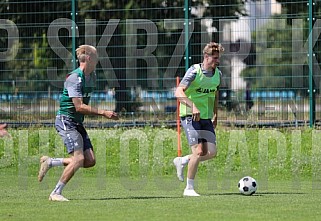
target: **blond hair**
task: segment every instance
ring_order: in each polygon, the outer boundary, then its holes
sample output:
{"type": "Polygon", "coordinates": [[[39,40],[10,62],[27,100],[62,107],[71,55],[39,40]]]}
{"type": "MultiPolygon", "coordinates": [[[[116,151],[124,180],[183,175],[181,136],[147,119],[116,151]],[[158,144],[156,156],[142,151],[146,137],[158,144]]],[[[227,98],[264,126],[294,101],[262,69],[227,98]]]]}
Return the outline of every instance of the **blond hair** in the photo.
{"type": "Polygon", "coordinates": [[[79,61],[80,62],[85,62],[86,55],[90,55],[89,56],[95,55],[98,56],[97,51],[97,50],[94,46],[88,45],[83,45],[79,46],[76,50],[77,58],[79,61]]]}
{"type": "Polygon", "coordinates": [[[216,52],[220,53],[223,52],[224,52],[224,47],[221,46],[223,45],[213,42],[211,42],[209,43],[205,46],[203,50],[203,54],[212,55],[216,52]]]}

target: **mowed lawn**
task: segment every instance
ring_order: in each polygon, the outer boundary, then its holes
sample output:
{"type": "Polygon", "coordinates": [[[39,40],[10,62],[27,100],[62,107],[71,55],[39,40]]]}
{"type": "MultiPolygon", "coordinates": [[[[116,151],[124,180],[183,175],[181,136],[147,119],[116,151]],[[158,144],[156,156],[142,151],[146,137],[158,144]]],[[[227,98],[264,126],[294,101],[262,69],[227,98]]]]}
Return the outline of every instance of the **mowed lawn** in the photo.
{"type": "MultiPolygon", "coordinates": [[[[176,146],[176,130],[159,128],[96,130],[90,131],[97,159],[96,167],[87,170],[81,169],[65,188],[63,194],[70,202],[49,202],[48,197],[61,175],[62,168],[51,168],[42,183],[38,182],[36,177],[39,165],[39,157],[44,154],[52,156],[63,156],[64,148],[60,138],[53,129],[32,129],[25,130],[10,130],[12,137],[8,139],[0,139],[0,221],[12,220],[53,221],[103,220],[120,221],[128,220],[133,221],[209,220],[230,221],[286,220],[293,221],[302,220],[306,221],[321,220],[321,131],[308,129],[296,130],[253,129],[233,130],[223,128],[217,130],[217,138],[219,142],[219,153],[215,160],[200,165],[196,180],[196,190],[202,196],[194,198],[182,197],[186,183],[178,182],[172,160],[177,155],[176,146]],[[239,179],[247,174],[257,179],[258,189],[254,196],[244,196],[239,193],[237,186],[239,179]]],[[[182,136],[183,155],[189,153],[185,137],[182,136]]]]}
{"type": "Polygon", "coordinates": [[[251,196],[243,196],[239,194],[236,185],[231,185],[229,189],[222,188],[220,181],[215,188],[209,188],[207,178],[198,178],[198,191],[202,197],[183,197],[182,192],[185,184],[176,180],[175,176],[160,179],[134,180],[132,189],[130,179],[110,178],[103,180],[89,175],[81,176],[71,181],[70,185],[65,188],[64,195],[71,200],[67,202],[48,202],[48,196],[56,181],[56,177],[50,176],[43,183],[39,184],[35,176],[21,177],[6,174],[2,168],[0,184],[0,220],[44,220],[48,221],[53,220],[159,220],[224,220],[228,221],[253,220],[287,220],[291,221],[298,220],[320,220],[321,214],[321,191],[312,187],[312,181],[307,180],[300,182],[300,189],[294,189],[292,181],[268,181],[268,189],[263,191],[258,189],[257,193],[251,196]],[[142,188],[137,188],[141,184],[142,188]]]}

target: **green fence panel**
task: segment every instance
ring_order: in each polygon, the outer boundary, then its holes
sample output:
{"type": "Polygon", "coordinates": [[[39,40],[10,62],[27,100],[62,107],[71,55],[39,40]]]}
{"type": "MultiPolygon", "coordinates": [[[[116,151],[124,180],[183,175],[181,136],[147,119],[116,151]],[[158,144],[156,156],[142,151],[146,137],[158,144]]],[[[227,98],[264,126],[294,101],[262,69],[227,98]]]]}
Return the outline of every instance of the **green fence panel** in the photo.
{"type": "MultiPolygon", "coordinates": [[[[99,54],[99,63],[97,67],[97,87],[92,97],[92,104],[100,108],[113,109],[120,113],[124,119],[122,123],[132,122],[144,124],[156,123],[175,125],[176,100],[174,96],[176,85],[176,77],[182,78],[190,65],[202,62],[202,50],[207,42],[213,41],[220,42],[226,49],[220,60],[220,69],[223,73],[220,91],[220,120],[221,124],[247,125],[292,126],[304,125],[317,126],[321,118],[320,79],[320,1],[303,1],[264,0],[256,1],[191,1],[187,0],[167,1],[95,1],[91,0],[41,1],[20,1],[0,0],[0,120],[19,125],[34,123],[45,123],[52,124],[59,105],[60,94],[66,74],[77,66],[74,52],[76,47],[82,44],[90,44],[97,47],[99,54]]],[[[103,120],[89,117],[85,122],[102,125],[103,120]]]]}

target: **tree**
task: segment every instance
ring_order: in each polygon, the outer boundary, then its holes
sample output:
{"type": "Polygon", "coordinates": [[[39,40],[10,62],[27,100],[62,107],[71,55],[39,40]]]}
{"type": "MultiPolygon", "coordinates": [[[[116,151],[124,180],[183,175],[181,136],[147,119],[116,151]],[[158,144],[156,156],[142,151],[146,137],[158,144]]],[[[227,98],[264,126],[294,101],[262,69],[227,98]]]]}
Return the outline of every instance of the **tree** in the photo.
{"type": "MultiPolygon", "coordinates": [[[[307,42],[309,33],[308,22],[307,18],[309,13],[307,4],[303,1],[292,1],[292,2],[280,0],[278,2],[282,3],[282,15],[272,17],[268,23],[260,29],[252,33],[252,48],[255,53],[255,58],[246,60],[247,67],[241,74],[247,82],[251,82],[254,87],[265,90],[290,88],[303,95],[307,95],[307,88],[309,87],[308,80],[309,67],[308,66],[307,51],[295,51],[294,45],[302,45],[307,42]],[[281,53],[278,58],[267,52],[267,48],[276,48],[281,49],[281,53]],[[298,31],[300,32],[299,41],[296,44],[293,38],[298,31]],[[302,23],[300,27],[294,24],[295,19],[299,19],[302,23]],[[263,46],[260,42],[265,40],[267,40],[267,45],[263,46]],[[268,36],[268,39],[262,39],[259,35],[268,36]],[[283,23],[282,27],[279,26],[283,23]]],[[[314,44],[313,51],[318,62],[314,65],[314,69],[320,62],[321,49],[320,44],[314,44]]],[[[314,85],[318,87],[320,76],[316,69],[314,72],[314,85]]],[[[314,17],[320,14],[320,5],[316,4],[313,8],[314,12],[314,17]]],[[[315,34],[318,29],[314,29],[315,34]]]]}
{"type": "Polygon", "coordinates": [[[282,7],[282,14],[286,14],[288,19],[290,19],[297,18],[298,14],[305,14],[307,17],[308,13],[308,7],[307,3],[308,1],[297,0],[293,0],[290,2],[287,0],[277,0],[277,2],[281,3],[282,7]]]}
{"type": "MultiPolygon", "coordinates": [[[[166,1],[160,0],[145,1],[141,0],[112,0],[108,1],[92,0],[78,1],[78,10],[77,23],[80,35],[77,41],[77,45],[85,43],[85,19],[95,19],[97,23],[97,41],[102,34],[107,23],[112,19],[120,19],[120,23],[113,34],[106,50],[112,64],[113,69],[120,84],[115,88],[117,100],[117,112],[124,108],[128,111],[134,110],[131,106],[130,86],[122,83],[128,81],[126,74],[127,65],[125,59],[127,47],[126,40],[126,19],[148,19],[157,25],[157,48],[153,53],[157,59],[158,66],[153,68],[158,69],[158,74],[155,78],[161,79],[166,70],[170,70],[173,77],[177,75],[182,76],[185,71],[185,62],[183,58],[183,52],[177,56],[178,62],[172,67],[168,67],[179,38],[181,37],[182,31],[180,27],[169,30],[164,27],[164,19],[174,20],[179,19],[184,19],[185,12],[183,8],[185,0],[166,1]]],[[[18,26],[20,35],[19,52],[15,60],[0,64],[7,73],[2,75],[3,79],[26,79],[26,84],[24,90],[37,91],[44,91],[51,83],[47,77],[46,67],[57,67],[59,79],[63,79],[66,73],[66,63],[56,54],[47,41],[43,41],[44,35],[47,40],[47,33],[49,25],[58,18],[66,18],[71,19],[71,1],[30,2],[26,1],[0,0],[0,18],[12,20],[18,26]],[[39,80],[48,81],[44,84],[38,84],[39,80]],[[38,81],[31,85],[32,80],[38,81]]],[[[190,2],[192,9],[200,8],[205,11],[201,17],[197,14],[191,14],[190,18],[195,20],[195,28],[191,38],[191,62],[198,60],[201,50],[200,44],[201,42],[199,33],[204,30],[201,26],[200,19],[205,17],[213,20],[213,24],[218,30],[219,18],[236,18],[244,13],[243,10],[244,0],[207,0],[194,0],[190,2]]],[[[150,72],[143,58],[137,64],[137,81],[139,85],[147,89],[150,87],[145,79],[150,72]]],[[[59,39],[64,47],[71,51],[71,39],[67,30],[60,30],[59,39]]],[[[103,90],[108,84],[102,71],[98,70],[98,79],[102,79],[99,83],[99,90],[103,90]]],[[[147,36],[143,31],[138,33],[139,47],[144,48],[147,36]]],[[[157,84],[161,87],[171,86],[159,80],[157,84]]],[[[218,40],[217,34],[213,34],[212,40],[218,40]]]]}
{"type": "MultiPolygon", "coordinates": [[[[35,2],[23,1],[1,0],[0,3],[0,18],[9,20],[13,22],[18,26],[19,32],[19,44],[15,46],[18,48],[18,53],[14,60],[1,63],[4,68],[2,74],[2,79],[9,80],[20,83],[17,86],[22,90],[27,92],[34,91],[46,91],[50,84],[50,80],[48,80],[47,71],[47,67],[55,67],[59,70],[63,69],[65,64],[58,59],[56,54],[50,48],[47,39],[47,31],[51,22],[58,18],[65,16],[66,18],[70,18],[70,14],[71,2],[35,2]]],[[[64,44],[68,46],[68,40],[65,38],[61,38],[64,44]]],[[[7,91],[9,88],[2,88],[7,91]]]]}
{"type": "MultiPolygon", "coordinates": [[[[81,1],[79,5],[79,20],[83,20],[87,18],[93,18],[99,21],[107,21],[111,19],[121,19],[121,23],[116,29],[115,34],[108,46],[107,50],[120,86],[115,88],[117,105],[116,106],[116,112],[125,109],[128,111],[132,111],[130,96],[128,92],[131,88],[125,84],[128,80],[126,77],[126,67],[126,63],[125,59],[118,59],[126,56],[126,32],[125,19],[147,19],[153,22],[157,25],[157,48],[153,53],[157,58],[158,67],[153,67],[158,69],[158,75],[154,77],[162,80],[165,76],[169,66],[171,60],[176,58],[177,67],[169,67],[175,71],[174,76],[171,72],[171,77],[178,76],[183,76],[185,72],[185,61],[183,58],[184,51],[175,58],[172,55],[182,34],[181,26],[176,29],[169,29],[164,26],[164,19],[170,20],[183,19],[185,15],[184,6],[184,0],[169,1],[159,0],[154,0],[146,2],[141,0],[119,1],[113,1],[104,2],[100,1],[81,1]]],[[[201,24],[201,19],[206,18],[214,20],[212,24],[219,31],[219,18],[237,18],[244,14],[244,1],[238,0],[212,0],[210,1],[196,0],[190,2],[192,9],[204,10],[203,14],[191,13],[189,18],[194,20],[194,29],[190,41],[192,53],[190,63],[199,62],[202,54],[201,34],[205,29],[201,24]]],[[[137,64],[137,70],[138,84],[147,90],[149,87],[148,82],[144,79],[148,78],[150,71],[142,58],[137,64]]],[[[166,82],[159,80],[156,84],[161,88],[165,87],[168,88],[175,86],[175,82],[166,82]]],[[[139,40],[141,47],[145,47],[146,39],[146,33],[140,32],[139,40]]],[[[210,39],[214,41],[218,41],[218,33],[215,33],[210,39]]],[[[100,36],[101,32],[96,34],[100,36]]]]}
{"type": "MultiPolygon", "coordinates": [[[[268,90],[275,89],[282,90],[286,88],[293,88],[293,81],[297,80],[293,77],[293,53],[299,53],[292,50],[292,26],[286,23],[286,17],[275,16],[269,20],[269,22],[264,25],[259,29],[252,33],[252,41],[255,42],[256,63],[248,67],[242,71],[241,76],[255,88],[268,90]]],[[[300,61],[301,63],[302,61],[303,57],[300,61]]],[[[304,74],[303,72],[298,74],[304,74]]]]}

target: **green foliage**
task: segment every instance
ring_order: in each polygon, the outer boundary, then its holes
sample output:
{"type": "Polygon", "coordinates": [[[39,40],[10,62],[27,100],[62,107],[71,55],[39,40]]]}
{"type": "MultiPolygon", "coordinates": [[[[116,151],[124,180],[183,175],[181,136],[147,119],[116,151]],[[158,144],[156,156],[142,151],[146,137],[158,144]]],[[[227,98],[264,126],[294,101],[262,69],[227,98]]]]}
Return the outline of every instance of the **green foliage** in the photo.
{"type": "MultiPolygon", "coordinates": [[[[71,58],[67,56],[55,45],[49,45],[43,38],[47,38],[48,30],[51,23],[58,19],[62,18],[71,19],[71,1],[61,1],[39,2],[35,3],[26,1],[6,1],[2,0],[0,3],[0,18],[10,20],[18,26],[19,32],[19,44],[14,46],[18,49],[18,53],[15,59],[4,64],[0,67],[7,71],[0,77],[5,80],[22,81],[22,85],[15,85],[21,91],[46,91],[53,80],[60,80],[71,67],[69,62],[71,58]],[[57,79],[48,79],[47,72],[47,67],[52,68],[57,68],[57,79]]],[[[97,22],[97,34],[96,39],[99,40],[105,27],[106,21],[113,19],[120,19],[121,23],[113,35],[112,39],[106,50],[111,60],[118,79],[123,80],[127,78],[124,75],[126,64],[122,58],[126,56],[126,31],[125,23],[126,19],[146,19],[155,22],[158,27],[158,51],[153,53],[157,56],[159,66],[166,68],[172,55],[182,28],[179,29],[179,33],[172,33],[168,30],[162,28],[165,19],[184,19],[184,0],[168,1],[154,0],[149,2],[143,1],[92,1],[84,0],[82,1],[77,1],[78,7],[77,21],[76,22],[79,28],[79,36],[77,39],[77,44],[87,43],[84,25],[86,19],[95,19],[97,22]]],[[[196,1],[190,1],[191,7],[205,7],[204,17],[211,17],[215,16],[213,25],[218,29],[218,18],[221,17],[241,15],[243,10],[243,1],[236,0],[230,1],[212,1],[206,2],[198,0],[196,1]]],[[[71,44],[71,39],[67,30],[62,28],[59,33],[59,42],[63,46],[70,52],[71,44]]],[[[148,77],[144,62],[135,67],[138,71],[138,79],[143,79],[148,77]]],[[[104,90],[108,83],[104,81],[99,85],[97,89],[104,90]]],[[[146,36],[142,35],[138,39],[143,48],[146,36]]],[[[146,80],[139,80],[139,85],[147,87],[146,80]]],[[[0,44],[6,46],[6,38],[1,40],[0,44]]],[[[121,92],[129,89],[121,85],[120,90],[121,92]]],[[[99,78],[104,78],[103,73],[98,71],[99,78]]],[[[123,94],[119,97],[125,97],[126,101],[130,101],[130,98],[126,98],[123,94]]],[[[9,81],[7,86],[11,88],[11,81],[9,81]]],[[[198,16],[192,15],[192,19],[198,16]]],[[[184,60],[180,65],[184,66],[184,60]]],[[[197,22],[195,27],[200,26],[197,22]]],[[[160,73],[165,72],[162,69],[160,73]]]]}
{"type": "Polygon", "coordinates": [[[58,18],[64,17],[69,18],[70,17],[71,1],[59,1],[41,2],[15,1],[7,0],[9,1],[0,0],[0,19],[7,19],[13,22],[17,25],[19,32],[19,43],[13,46],[18,50],[17,56],[13,60],[9,61],[4,64],[4,70],[1,80],[10,80],[17,81],[15,85],[14,85],[16,92],[25,91],[47,91],[50,84],[47,74],[47,68],[54,67],[61,69],[60,62],[54,62],[56,55],[50,48],[47,41],[47,33],[49,25],[58,18]]]}
{"type": "MultiPolygon", "coordinates": [[[[313,177],[317,171],[313,163],[313,157],[319,154],[316,143],[319,138],[318,131],[306,129],[300,130],[245,129],[237,130],[226,130],[222,128],[216,131],[218,143],[218,156],[213,160],[200,165],[198,176],[205,177],[214,177],[221,179],[251,174],[256,177],[279,179],[284,179],[313,177]]],[[[96,174],[107,170],[107,176],[116,177],[152,177],[156,175],[163,176],[173,176],[175,172],[172,163],[173,158],[177,155],[177,136],[175,130],[160,128],[146,128],[142,129],[88,130],[94,147],[98,166],[84,171],[83,173],[96,174]]],[[[35,128],[27,130],[11,130],[12,138],[0,140],[0,158],[3,162],[2,168],[10,167],[18,172],[24,167],[36,174],[39,156],[46,155],[57,157],[66,156],[66,152],[59,136],[54,129],[39,129],[35,128]]],[[[183,156],[190,153],[184,132],[181,136],[183,156]]]]}
{"type": "MultiPolygon", "coordinates": [[[[306,88],[308,88],[308,76],[309,70],[307,65],[308,61],[307,50],[297,51],[295,49],[307,44],[309,32],[311,31],[316,38],[318,38],[317,30],[315,20],[313,20],[313,30],[310,31],[308,25],[309,17],[317,17],[321,10],[320,4],[313,3],[311,15],[306,1],[295,0],[290,2],[286,0],[278,0],[282,5],[282,14],[272,16],[265,25],[255,30],[252,34],[252,46],[255,50],[256,63],[252,64],[242,71],[241,75],[246,81],[251,82],[254,88],[265,89],[274,89],[291,88],[302,95],[306,95],[306,88]],[[299,26],[297,22],[302,22],[299,26]]],[[[320,64],[320,44],[317,42],[313,44],[313,53],[315,53],[315,58],[320,64]]],[[[320,85],[316,77],[314,78],[314,86],[320,85]]],[[[318,71],[314,70],[315,74],[318,71]]]]}
{"type": "MultiPolygon", "coordinates": [[[[281,3],[283,7],[283,13],[288,15],[289,18],[295,18],[299,13],[303,13],[307,14],[307,7],[308,9],[307,1],[295,0],[291,1],[290,4],[285,4],[290,2],[287,0],[277,0],[277,2],[281,3]]],[[[315,7],[319,7],[317,4],[313,6],[315,7]]]]}
{"type": "MultiPolygon", "coordinates": [[[[266,23],[254,32],[252,34],[252,41],[255,46],[256,56],[256,65],[249,66],[241,72],[241,76],[251,83],[252,87],[263,89],[270,89],[277,88],[281,89],[286,88],[292,88],[293,82],[295,79],[293,75],[293,63],[298,61],[294,58],[299,56],[300,51],[293,51],[293,43],[292,39],[295,31],[299,32],[292,28],[294,27],[286,22],[286,17],[280,16],[275,16],[270,19],[268,19],[266,23]]],[[[297,44],[304,43],[307,36],[305,31],[300,31],[302,39],[297,44]]],[[[304,63],[306,59],[300,56],[300,62],[304,63]]],[[[299,72],[297,76],[307,75],[308,74],[299,72]]],[[[307,86],[305,84],[301,86],[307,86]]]]}

